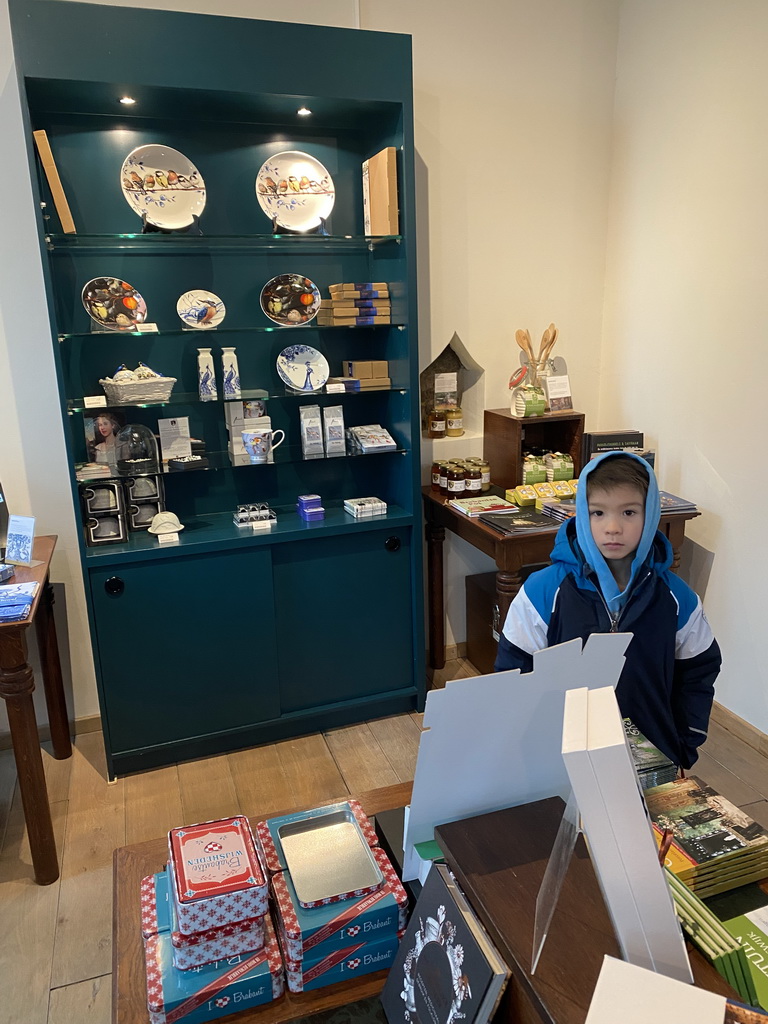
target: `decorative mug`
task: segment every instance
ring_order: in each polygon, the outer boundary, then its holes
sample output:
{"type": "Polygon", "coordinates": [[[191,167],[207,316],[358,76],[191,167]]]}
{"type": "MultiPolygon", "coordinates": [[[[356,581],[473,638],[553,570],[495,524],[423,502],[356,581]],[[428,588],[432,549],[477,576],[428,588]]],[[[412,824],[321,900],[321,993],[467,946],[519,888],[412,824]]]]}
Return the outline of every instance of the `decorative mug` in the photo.
{"type": "Polygon", "coordinates": [[[268,462],[270,453],[280,445],[285,439],[285,432],[279,429],[275,431],[268,429],[254,429],[252,430],[242,430],[241,434],[244,446],[250,458],[251,463],[259,464],[268,462]],[[278,441],[274,440],[278,434],[282,435],[278,441]]]}

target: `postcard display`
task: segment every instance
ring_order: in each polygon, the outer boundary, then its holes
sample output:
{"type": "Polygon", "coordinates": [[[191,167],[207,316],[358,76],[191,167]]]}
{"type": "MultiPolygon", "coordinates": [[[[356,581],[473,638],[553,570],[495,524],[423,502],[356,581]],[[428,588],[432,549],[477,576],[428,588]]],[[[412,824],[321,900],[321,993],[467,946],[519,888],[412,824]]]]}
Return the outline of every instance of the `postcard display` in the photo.
{"type": "MultiPolygon", "coordinates": [[[[50,0],[11,0],[12,34],[28,128],[31,175],[40,202],[39,228],[75,500],[79,504],[78,484],[93,483],[75,467],[89,461],[82,420],[98,414],[92,399],[120,368],[148,367],[172,388],[165,404],[121,405],[124,421],[158,431],[159,418],[188,417],[193,455],[204,452],[201,471],[163,472],[164,505],[186,526],[177,543],[161,545],[147,530],[132,530],[81,550],[110,776],[424,706],[418,437],[419,433],[411,47],[409,36],[50,0]],[[130,200],[132,171],[125,159],[141,146],[184,155],[186,163],[173,174],[205,188],[205,205],[188,208],[191,226],[179,228],[165,207],[146,228],[130,200]],[[312,229],[298,216],[286,230],[264,213],[267,198],[283,209],[320,185],[305,177],[267,180],[269,158],[304,153],[331,176],[335,200],[312,229]],[[221,351],[235,348],[240,407],[254,398],[267,407],[257,426],[275,433],[268,459],[259,465],[234,452],[227,423],[221,351]],[[397,152],[398,235],[364,236],[362,163],[389,146],[397,152]],[[395,446],[306,454],[302,446],[301,410],[308,405],[340,409],[344,429],[376,426],[390,434],[395,446]],[[338,283],[385,285],[391,322],[343,326],[311,313],[338,283]],[[388,367],[388,385],[329,394],[319,384],[324,373],[340,377],[346,360],[378,361],[388,367]],[[32,149],[32,130],[46,133],[78,233],[63,233],[42,167],[32,149]],[[278,516],[268,530],[240,529],[232,520],[238,505],[266,503],[278,516]],[[210,348],[219,389],[201,400],[197,360],[201,344],[210,348]],[[299,385],[277,372],[287,349],[312,355],[299,385]],[[309,522],[296,513],[299,494],[322,494],[325,518],[309,522]],[[344,499],[375,495],[384,511],[358,518],[344,510],[344,499]],[[100,281],[125,283],[126,312],[115,314],[100,281]],[[140,47],[83,46],[83,39],[141,39],[140,47]],[[297,304],[284,305],[279,283],[301,282],[297,304]],[[206,39],[204,62],[192,40],[206,39]],[[94,321],[112,319],[114,329],[101,330],[94,321]],[[136,102],[129,108],[118,101],[128,92],[136,102]]],[[[171,181],[171,167],[151,169],[152,178],[171,181]]]]}

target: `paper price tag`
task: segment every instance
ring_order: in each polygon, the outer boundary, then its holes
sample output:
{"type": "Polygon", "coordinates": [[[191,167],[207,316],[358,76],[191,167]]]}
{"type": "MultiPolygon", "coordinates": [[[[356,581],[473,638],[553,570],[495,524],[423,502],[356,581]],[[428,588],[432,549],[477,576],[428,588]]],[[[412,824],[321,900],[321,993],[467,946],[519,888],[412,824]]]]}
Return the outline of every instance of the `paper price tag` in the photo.
{"type": "Polygon", "coordinates": [[[86,408],[93,408],[106,407],[107,403],[106,396],[102,395],[95,396],[85,396],[83,400],[84,406],[86,408]]]}
{"type": "Polygon", "coordinates": [[[326,384],[326,393],[344,393],[346,389],[343,383],[335,383],[333,384],[326,384]]]}
{"type": "Polygon", "coordinates": [[[147,333],[157,333],[159,332],[157,324],[153,323],[144,323],[136,325],[138,333],[142,334],[147,333]]]}
{"type": "Polygon", "coordinates": [[[169,533],[167,534],[159,534],[157,537],[158,543],[162,545],[165,544],[175,543],[179,541],[179,533],[169,533]]]}

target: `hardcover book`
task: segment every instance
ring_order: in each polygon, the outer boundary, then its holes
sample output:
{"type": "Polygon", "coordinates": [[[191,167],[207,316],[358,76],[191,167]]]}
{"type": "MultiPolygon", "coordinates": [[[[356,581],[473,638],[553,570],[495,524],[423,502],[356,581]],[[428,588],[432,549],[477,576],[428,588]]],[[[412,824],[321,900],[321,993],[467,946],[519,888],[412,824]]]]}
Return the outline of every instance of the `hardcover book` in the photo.
{"type": "Polygon", "coordinates": [[[449,506],[471,517],[476,517],[482,514],[496,511],[513,512],[518,512],[518,506],[504,498],[492,495],[453,499],[448,502],[449,506]]]}
{"type": "Polygon", "coordinates": [[[383,989],[381,1000],[389,1024],[448,1024],[456,1019],[469,1024],[484,1024],[491,1017],[505,986],[509,972],[445,865],[435,864],[431,870],[421,893],[383,989]]]}

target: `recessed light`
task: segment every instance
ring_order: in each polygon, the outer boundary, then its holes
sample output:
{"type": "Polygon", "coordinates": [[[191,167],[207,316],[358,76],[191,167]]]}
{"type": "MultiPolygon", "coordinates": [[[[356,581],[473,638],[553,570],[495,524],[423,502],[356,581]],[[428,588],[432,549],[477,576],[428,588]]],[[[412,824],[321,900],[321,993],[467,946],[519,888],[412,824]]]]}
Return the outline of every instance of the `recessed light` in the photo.
{"type": "Polygon", "coordinates": [[[132,105],[136,103],[135,99],[129,96],[124,96],[120,98],[120,103],[124,105],[132,105]]]}
{"type": "Polygon", "coordinates": [[[313,113],[311,110],[305,107],[302,107],[297,110],[297,115],[304,117],[309,116],[313,113]]]}

